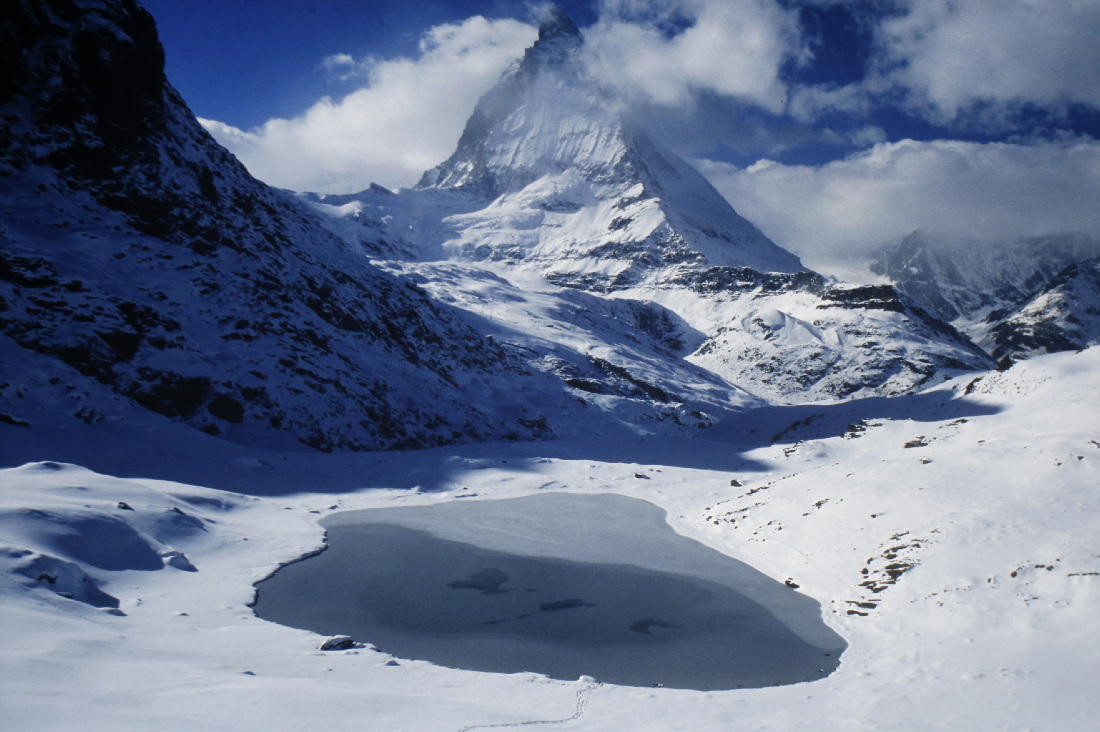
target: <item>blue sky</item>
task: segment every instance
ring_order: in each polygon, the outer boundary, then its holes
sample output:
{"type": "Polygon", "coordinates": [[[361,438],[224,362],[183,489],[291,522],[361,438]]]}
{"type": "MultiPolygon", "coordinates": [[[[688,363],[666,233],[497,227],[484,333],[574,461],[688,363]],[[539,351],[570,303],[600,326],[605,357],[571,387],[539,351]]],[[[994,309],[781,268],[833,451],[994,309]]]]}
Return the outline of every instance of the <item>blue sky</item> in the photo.
{"type": "MultiPolygon", "coordinates": [[[[343,95],[357,89],[360,79],[340,83],[324,71],[323,59],[342,53],[358,58],[388,58],[416,56],[423,32],[434,26],[460,22],[475,15],[537,23],[538,13],[525,3],[503,0],[418,0],[411,2],[364,0],[143,0],[143,4],[154,15],[167,56],[167,74],[198,116],[216,119],[246,130],[274,117],[290,117],[307,108],[324,95],[343,95]]],[[[596,16],[588,0],[560,3],[578,24],[591,24],[596,16]]]]}
{"type": "MultiPolygon", "coordinates": [[[[858,257],[865,246],[922,228],[948,236],[990,239],[1074,231],[1100,235],[1100,52],[1100,2],[1086,0],[574,0],[560,2],[585,33],[589,71],[630,106],[652,132],[698,165],[737,208],[776,240],[812,261],[858,257]]],[[[351,191],[374,181],[393,188],[411,185],[421,172],[449,155],[476,100],[534,39],[540,4],[497,0],[430,0],[413,4],[351,0],[144,0],[158,22],[170,78],[208,129],[261,179],[295,189],[351,191]]]]}

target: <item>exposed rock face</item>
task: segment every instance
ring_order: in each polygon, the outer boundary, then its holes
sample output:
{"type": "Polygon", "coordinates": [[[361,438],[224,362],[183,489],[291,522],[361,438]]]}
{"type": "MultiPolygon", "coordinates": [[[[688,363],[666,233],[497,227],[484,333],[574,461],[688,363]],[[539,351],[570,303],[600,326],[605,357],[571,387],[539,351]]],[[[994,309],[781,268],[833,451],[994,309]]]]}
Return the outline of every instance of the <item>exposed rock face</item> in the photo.
{"type": "Polygon", "coordinates": [[[1080,349],[1100,342],[1100,259],[1092,259],[1070,265],[1049,281],[1040,292],[1013,309],[992,311],[986,318],[989,329],[987,339],[992,345],[991,351],[994,358],[999,360],[1007,357],[1015,361],[1037,354],[1080,349]]]}
{"type": "Polygon", "coordinates": [[[348,636],[336,636],[327,640],[320,646],[319,650],[326,651],[336,651],[351,650],[360,647],[352,637],[348,636]]]}
{"type": "Polygon", "coordinates": [[[1096,258],[1100,253],[1100,241],[1085,235],[1046,236],[1004,242],[948,240],[916,232],[882,249],[872,267],[872,272],[889,277],[898,288],[975,340],[999,361],[1006,356],[1014,361],[1038,353],[1069,350],[1100,342],[1100,319],[1092,292],[1096,258]]]}

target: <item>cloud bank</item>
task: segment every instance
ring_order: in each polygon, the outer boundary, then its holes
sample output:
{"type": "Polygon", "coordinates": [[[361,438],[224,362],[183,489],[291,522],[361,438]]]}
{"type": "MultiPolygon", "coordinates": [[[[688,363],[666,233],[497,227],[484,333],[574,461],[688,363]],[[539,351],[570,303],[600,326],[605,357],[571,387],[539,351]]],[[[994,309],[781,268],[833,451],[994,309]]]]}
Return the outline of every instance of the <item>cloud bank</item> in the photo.
{"type": "Polygon", "coordinates": [[[928,117],[938,122],[949,122],[974,113],[996,125],[997,118],[1029,104],[1062,113],[1073,103],[1100,107],[1100,3],[1086,0],[908,0],[907,13],[884,20],[878,34],[879,56],[876,61],[888,81],[908,89],[914,104],[922,107],[928,117]]]}
{"type": "Polygon", "coordinates": [[[763,161],[744,169],[710,161],[696,161],[702,171],[742,214],[782,246],[801,256],[808,266],[826,271],[850,271],[864,263],[872,247],[919,229],[953,239],[1003,240],[1061,232],[1100,233],[1100,141],[1085,138],[1034,144],[980,143],[945,140],[926,142],[905,141],[878,144],[865,151],[821,166],[795,166],[763,161]]]}
{"type": "Polygon", "coordinates": [[[199,119],[210,133],[241,160],[253,175],[272,185],[300,190],[355,192],[374,182],[393,188],[413,185],[424,171],[450,155],[476,102],[536,37],[536,28],[514,20],[488,20],[478,15],[459,24],[440,25],[429,30],[421,40],[418,59],[356,60],[342,53],[323,60],[324,71],[344,77],[362,72],[368,84],[338,101],[325,97],[293,119],[273,119],[247,132],[215,120],[199,119]]]}
{"type": "Polygon", "coordinates": [[[801,53],[796,12],[783,9],[772,0],[743,0],[739,2],[719,2],[712,0],[684,0],[672,3],[653,0],[605,0],[600,4],[600,22],[585,31],[589,67],[595,76],[627,99],[664,105],[688,105],[699,92],[735,97],[775,113],[784,111],[788,92],[779,77],[782,64],[801,53]]]}
{"type": "MultiPolygon", "coordinates": [[[[1100,111],[1100,2],[1081,0],[790,0],[781,4],[775,0],[601,0],[599,22],[586,29],[586,62],[595,77],[625,100],[660,112],[647,116],[670,145],[702,155],[737,144],[759,162],[746,168],[700,159],[701,169],[742,214],[813,267],[837,272],[862,260],[868,248],[920,228],[949,237],[999,239],[1074,231],[1100,235],[1100,143],[1084,134],[1052,132],[1074,107],[1100,111]],[[863,79],[846,85],[799,83],[797,70],[811,63],[816,41],[801,35],[799,6],[837,7],[839,3],[864,24],[870,38],[863,79]],[[946,139],[921,142],[889,139],[874,114],[889,107],[940,126],[944,138],[980,130],[1003,141],[983,143],[946,139]],[[767,159],[813,141],[857,152],[821,165],[784,165],[767,159]],[[848,126],[835,127],[838,116],[847,116],[848,126]]],[[[450,154],[476,101],[537,37],[535,27],[518,21],[475,18],[426,31],[417,57],[379,61],[337,54],[320,61],[323,72],[336,79],[364,77],[365,87],[337,101],[325,97],[293,119],[274,119],[248,132],[209,119],[201,122],[258,177],[270,183],[299,190],[351,192],[374,182],[393,188],[407,186],[450,154]]]]}

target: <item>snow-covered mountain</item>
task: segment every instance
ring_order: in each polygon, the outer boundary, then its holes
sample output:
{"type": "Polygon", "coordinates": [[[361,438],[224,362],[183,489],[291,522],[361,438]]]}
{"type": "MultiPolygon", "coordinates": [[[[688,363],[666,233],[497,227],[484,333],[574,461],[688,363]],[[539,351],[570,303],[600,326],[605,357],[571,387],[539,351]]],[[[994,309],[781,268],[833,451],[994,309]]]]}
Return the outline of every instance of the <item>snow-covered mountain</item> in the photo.
{"type": "MultiPolygon", "coordinates": [[[[767,401],[791,402],[904,392],[925,382],[936,370],[982,368],[988,359],[968,341],[888,287],[858,288],[830,282],[808,270],[743,218],[691,166],[644,135],[588,76],[578,56],[585,39],[562,11],[551,8],[540,27],[539,39],[478,103],[452,157],[426,173],[416,188],[395,193],[376,187],[352,196],[303,196],[333,219],[332,230],[376,260],[405,273],[417,273],[423,286],[442,299],[455,291],[453,280],[434,287],[441,261],[452,274],[459,266],[491,266],[504,281],[522,282],[531,271],[558,289],[555,296],[569,299],[568,290],[587,292],[605,299],[659,306],[688,329],[674,354],[767,401]]],[[[516,283],[512,301],[522,300],[524,285],[516,283]]]]}
{"type": "Polygon", "coordinates": [[[772,398],[787,400],[902,391],[923,382],[937,367],[979,367],[983,360],[889,294],[890,305],[858,307],[844,289],[830,288],[736,214],[696,172],[609,112],[573,57],[581,38],[567,18],[551,14],[539,41],[481,104],[453,158],[426,175],[420,189],[395,195],[376,187],[359,196],[327,199],[317,207],[340,214],[326,226],[302,200],[258,183],[200,127],[163,74],[163,55],[151,19],[140,7],[110,3],[72,11],[25,1],[11,6],[19,21],[3,26],[16,60],[7,67],[1,104],[8,143],[4,156],[0,326],[7,350],[21,348],[67,365],[60,373],[40,359],[5,357],[4,412],[17,423],[43,421],[23,396],[48,379],[70,394],[68,414],[84,422],[121,418],[116,406],[91,398],[93,381],[157,413],[229,439],[264,444],[301,444],[323,450],[407,447],[496,438],[529,439],[592,429],[696,429],[726,412],[772,398]],[[752,321],[758,311],[782,326],[732,347],[730,320],[752,321]],[[781,322],[769,313],[806,307],[781,322]],[[747,264],[787,273],[762,276],[747,264]]]}
{"type": "MultiPolygon", "coordinates": [[[[806,270],[732,211],[683,163],[594,100],[573,55],[582,39],[560,12],[549,15],[536,45],[479,108],[455,154],[410,191],[300,197],[261,185],[203,132],[166,80],[151,18],[132,0],[8,0],[0,9],[0,727],[16,729],[475,729],[548,725],[613,730],[768,728],[831,730],[1026,729],[1093,730],[1100,705],[1100,561],[1094,540],[1100,530],[1100,348],[1038,356],[999,371],[971,342],[890,285],[846,286],[806,270]],[[660,532],[747,564],[772,586],[765,608],[783,625],[797,606],[844,641],[812,682],[710,691],[466,670],[400,656],[362,636],[345,645],[255,616],[256,582],[327,545],[320,518],[360,510],[468,507],[466,537],[489,533],[477,519],[479,503],[573,493],[597,507],[645,500],[652,522],[614,509],[559,509],[549,522],[584,560],[632,573],[640,559],[620,553],[624,535],[643,543],[660,532]]],[[[1014,352],[1042,350],[1049,333],[1091,342],[1100,298],[1100,262],[1073,259],[1025,292],[1026,269],[999,276],[1024,296],[995,317],[1012,328],[988,333],[1014,352]]],[[[504,549],[530,558],[545,548],[524,526],[544,523],[542,511],[495,532],[504,549]]],[[[663,613],[624,630],[632,644],[665,642],[663,613]]],[[[951,303],[984,286],[972,272],[995,273],[991,266],[959,273],[951,303]]],[[[587,603],[563,597],[539,611],[583,613],[587,603]]],[[[338,577],[353,602],[372,590],[338,577]]],[[[992,290],[975,312],[1008,304],[992,290]]],[[[738,613],[715,621],[741,630],[738,613]]]]}
{"type": "Polygon", "coordinates": [[[735,211],[698,172],[629,123],[601,89],[587,77],[578,55],[584,39],[563,12],[552,6],[540,28],[539,39],[479,102],[450,158],[424,174],[416,188],[394,197],[377,187],[358,195],[312,198],[337,209],[332,213],[359,216],[359,238],[379,256],[401,251],[419,259],[451,258],[526,265],[556,284],[597,291],[616,290],[702,266],[746,266],[768,272],[802,272],[798,258],[775,245],[735,211]]]}
{"type": "Polygon", "coordinates": [[[1035,237],[1006,241],[955,240],[918,231],[882,247],[871,267],[873,273],[889,278],[897,288],[963,332],[999,360],[1006,355],[1012,359],[1026,358],[1035,353],[1074,349],[1100,342],[1095,335],[1100,328],[1095,301],[1084,293],[1043,295],[1049,291],[1066,292],[1068,279],[1087,278],[1094,267],[1087,261],[1100,255],[1100,240],[1083,234],[1035,237]]]}
{"type": "Polygon", "coordinates": [[[458,256],[496,261],[536,263],[551,282],[590,289],[620,289],[687,266],[748,266],[762,271],[793,272],[803,269],[796,257],[778,247],[734,211],[698,172],[628,123],[596,84],[587,78],[578,56],[584,39],[570,19],[553,5],[539,28],[539,39],[516,65],[479,101],[451,158],[423,175],[417,189],[464,191],[481,202],[477,209],[450,218],[445,249],[458,256]]]}
{"type": "MultiPolygon", "coordinates": [[[[24,397],[47,370],[59,390],[88,396],[95,381],[155,412],[218,435],[249,442],[303,444],[320,450],[413,447],[467,440],[546,437],[564,426],[592,423],[571,418],[578,402],[558,375],[532,372],[523,351],[484,328],[481,320],[434,300],[410,279],[383,272],[329,232],[314,211],[293,196],[258,183],[200,127],[163,74],[164,58],[151,17],[134,3],[69,4],[24,0],[6,5],[2,44],[12,61],[4,64],[1,103],[4,149],[0,165],[0,334],[3,344],[2,412],[19,423],[45,419],[24,397]],[[28,361],[17,349],[25,349],[68,366],[57,374],[41,359],[28,361]]],[[[113,407],[85,396],[66,409],[86,422],[118,417],[113,407]]],[[[581,378],[612,379],[580,356],[581,378]]],[[[616,389],[629,401],[638,387],[616,389]]]]}
{"type": "Polygon", "coordinates": [[[1069,265],[1046,283],[1042,290],[1016,307],[1006,311],[992,311],[980,326],[987,329],[981,339],[991,344],[991,354],[997,359],[1007,357],[1016,360],[1038,354],[1080,349],[1090,345],[1100,344],[1100,257],[1069,265]]]}

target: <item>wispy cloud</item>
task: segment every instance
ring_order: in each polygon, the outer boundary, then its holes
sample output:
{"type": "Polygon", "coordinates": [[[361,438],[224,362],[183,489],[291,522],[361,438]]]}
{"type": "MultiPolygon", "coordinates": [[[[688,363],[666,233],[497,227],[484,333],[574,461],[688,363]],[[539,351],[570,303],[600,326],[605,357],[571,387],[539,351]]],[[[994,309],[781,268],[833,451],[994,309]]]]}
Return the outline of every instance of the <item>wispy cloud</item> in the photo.
{"type": "Polygon", "coordinates": [[[778,77],[782,65],[801,53],[796,13],[784,9],[772,0],[746,0],[734,3],[723,0],[681,0],[672,3],[653,0],[605,0],[600,5],[600,22],[586,30],[588,62],[596,77],[628,99],[668,106],[690,104],[696,94],[707,93],[729,96],[773,112],[784,110],[788,91],[778,77]]]}
{"type": "MultiPolygon", "coordinates": [[[[790,70],[810,60],[798,23],[798,5],[834,6],[839,0],[673,0],[602,0],[600,21],[585,30],[588,68],[612,91],[650,111],[640,117],[656,124],[658,135],[697,156],[721,148],[764,159],[748,168],[701,160],[704,171],[740,212],[811,265],[826,270],[865,258],[868,247],[920,228],[959,238],[1008,238],[1068,231],[1100,232],[1100,143],[1082,134],[1032,134],[1020,112],[1028,107],[1045,109],[1045,125],[1075,104],[1100,109],[1100,2],[1040,0],[940,0],[844,1],[873,39],[865,78],[845,86],[800,84],[790,70]],[[984,143],[950,140],[889,142],[874,114],[891,105],[939,125],[945,137],[977,126],[1002,130],[1002,142],[984,143]],[[857,152],[823,165],[784,165],[766,159],[810,143],[857,152]]],[[[381,60],[338,54],[321,61],[323,70],[336,80],[363,76],[365,87],[339,100],[323,98],[302,114],[245,131],[209,119],[202,123],[259,177],[271,183],[300,190],[351,191],[375,182],[392,187],[407,186],[450,154],[478,98],[535,39],[535,28],[519,21],[476,18],[426,31],[416,57],[381,60]]]]}
{"type": "MultiPolygon", "coordinates": [[[[841,87],[805,85],[792,89],[791,113],[805,121],[840,112],[857,116],[870,114],[884,105],[894,105],[919,118],[948,129],[994,134],[1017,131],[1037,121],[1057,125],[1075,104],[1100,108],[1100,2],[1031,0],[896,0],[890,3],[852,3],[852,12],[869,27],[874,40],[863,79],[841,87]]],[[[804,3],[831,4],[838,0],[800,0],[804,3]]]]}
{"type": "Polygon", "coordinates": [[[1037,105],[1049,111],[1063,111],[1072,104],[1100,105],[1100,3],[1092,1],[1055,0],[908,0],[906,13],[884,19],[878,34],[880,55],[877,61],[888,79],[910,91],[913,102],[935,121],[949,124],[977,114],[987,124],[1012,115],[1023,105],[1037,105]]]}
{"type": "Polygon", "coordinates": [[[324,58],[321,63],[321,67],[329,77],[342,83],[358,76],[365,76],[369,72],[370,61],[361,62],[354,59],[350,54],[338,53],[324,58]]]}
{"type": "Polygon", "coordinates": [[[951,238],[1000,239],[1065,232],[1100,233],[1100,142],[1087,138],[1031,144],[979,143],[945,140],[929,142],[904,141],[878,144],[865,151],[822,166],[790,166],[764,160],[745,169],[709,161],[699,161],[702,171],[740,212],[781,245],[800,255],[809,266],[829,270],[839,264],[846,267],[865,261],[870,248],[919,228],[951,238]]]}
{"type": "Polygon", "coordinates": [[[357,60],[345,54],[328,57],[322,64],[329,72],[354,74],[364,69],[368,85],[341,99],[323,98],[300,115],[290,119],[273,119],[247,132],[214,120],[200,120],[211,134],[239,158],[254,175],[271,184],[299,190],[350,191],[361,189],[373,181],[390,187],[411,186],[423,171],[443,161],[453,150],[464,125],[480,96],[497,81],[501,74],[535,40],[535,28],[513,20],[490,20],[477,16],[458,24],[435,26],[421,38],[418,57],[387,60],[357,60]]]}

